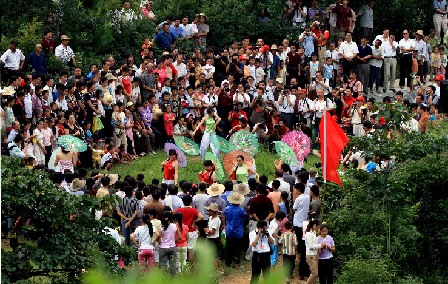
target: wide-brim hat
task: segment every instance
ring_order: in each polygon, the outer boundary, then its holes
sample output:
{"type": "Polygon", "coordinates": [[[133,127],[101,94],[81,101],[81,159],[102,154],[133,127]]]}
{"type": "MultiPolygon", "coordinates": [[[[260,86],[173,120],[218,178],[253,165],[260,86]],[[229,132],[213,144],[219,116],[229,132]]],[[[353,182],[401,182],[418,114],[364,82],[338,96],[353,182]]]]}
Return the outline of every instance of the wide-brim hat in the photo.
{"type": "Polygon", "coordinates": [[[111,103],[113,102],[113,98],[111,94],[108,92],[107,93],[103,98],[103,102],[106,103],[111,103]]]}
{"type": "Polygon", "coordinates": [[[273,44],[270,49],[273,50],[278,50],[278,49],[277,45],[273,44]]]}
{"type": "Polygon", "coordinates": [[[247,195],[250,191],[248,187],[244,184],[234,184],[233,187],[233,192],[236,192],[244,196],[245,195],[247,195]]]}
{"type": "Polygon", "coordinates": [[[225,188],[224,185],[216,183],[215,183],[211,185],[207,190],[208,195],[212,196],[216,196],[221,195],[224,191],[225,188]]]}
{"type": "Polygon", "coordinates": [[[9,87],[7,87],[3,89],[0,88],[0,94],[3,96],[10,96],[15,94],[15,90],[9,87]]]}
{"type": "Polygon", "coordinates": [[[215,203],[211,203],[210,206],[206,207],[203,207],[207,210],[213,211],[215,212],[219,212],[219,208],[217,204],[215,203]]]}
{"type": "Polygon", "coordinates": [[[117,80],[117,76],[116,78],[113,74],[110,73],[107,73],[105,77],[109,80],[117,80]]]}
{"type": "Polygon", "coordinates": [[[83,187],[85,186],[86,182],[86,180],[77,178],[75,178],[72,183],[72,185],[73,191],[77,191],[83,187]]]}
{"type": "Polygon", "coordinates": [[[232,204],[241,205],[244,201],[244,196],[237,192],[232,192],[232,194],[231,194],[227,197],[227,201],[232,204]]]}
{"type": "Polygon", "coordinates": [[[112,186],[119,180],[119,175],[117,174],[107,174],[106,176],[110,178],[110,182],[109,185],[112,186]]]}
{"type": "Polygon", "coordinates": [[[414,33],[417,35],[423,36],[424,34],[423,30],[418,30],[414,33]]]}
{"type": "Polygon", "coordinates": [[[200,13],[195,15],[197,16],[195,17],[204,17],[206,21],[208,18],[204,13],[200,13]]]}
{"type": "Polygon", "coordinates": [[[62,35],[61,38],[61,40],[69,40],[72,38],[70,38],[66,35],[62,35]]]}

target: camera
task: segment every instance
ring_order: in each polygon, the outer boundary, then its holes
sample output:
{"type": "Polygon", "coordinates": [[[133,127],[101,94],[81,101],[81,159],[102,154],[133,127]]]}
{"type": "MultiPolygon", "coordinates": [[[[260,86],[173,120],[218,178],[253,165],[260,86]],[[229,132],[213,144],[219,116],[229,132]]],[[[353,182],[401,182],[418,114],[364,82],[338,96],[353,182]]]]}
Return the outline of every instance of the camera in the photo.
{"type": "Polygon", "coordinates": [[[233,111],[237,112],[239,110],[237,105],[236,104],[233,108],[233,111]]]}
{"type": "Polygon", "coordinates": [[[220,59],[221,58],[219,54],[215,55],[214,56],[215,59],[220,59]]]}
{"type": "Polygon", "coordinates": [[[269,234],[268,230],[266,229],[265,228],[262,232],[263,235],[268,236],[269,234]]]}
{"type": "Polygon", "coordinates": [[[228,92],[230,91],[230,87],[229,89],[228,87],[224,89],[227,93],[228,92]]]}

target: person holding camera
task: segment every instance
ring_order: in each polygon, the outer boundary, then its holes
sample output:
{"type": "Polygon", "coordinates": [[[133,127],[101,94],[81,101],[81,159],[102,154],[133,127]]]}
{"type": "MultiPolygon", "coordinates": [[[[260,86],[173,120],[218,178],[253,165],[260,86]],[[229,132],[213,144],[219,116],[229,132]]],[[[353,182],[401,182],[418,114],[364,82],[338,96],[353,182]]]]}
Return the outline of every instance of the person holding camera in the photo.
{"type": "Polygon", "coordinates": [[[233,74],[235,78],[235,82],[239,82],[243,75],[244,65],[240,62],[238,62],[238,55],[239,54],[235,53],[231,55],[233,56],[232,57],[228,64],[227,63],[226,72],[228,74],[233,74]]]}
{"type": "Polygon", "coordinates": [[[285,120],[285,125],[290,129],[292,129],[293,125],[294,112],[294,108],[296,100],[296,97],[291,95],[289,86],[287,86],[283,92],[279,97],[278,103],[280,112],[280,117],[284,122],[285,120]]]}
{"type": "Polygon", "coordinates": [[[249,107],[250,102],[250,98],[248,94],[244,92],[244,87],[243,83],[239,82],[238,87],[233,97],[233,102],[234,104],[243,103],[243,109],[246,109],[246,111],[249,107]]]}
{"type": "Polygon", "coordinates": [[[310,26],[306,26],[304,31],[299,37],[299,43],[302,44],[305,50],[305,55],[307,59],[307,63],[311,59],[311,55],[315,52],[315,43],[318,39],[316,35],[311,31],[311,27],[310,26]]]}
{"type": "Polygon", "coordinates": [[[251,283],[258,283],[260,275],[263,271],[263,276],[266,277],[266,275],[270,270],[270,245],[274,245],[274,240],[267,230],[267,222],[263,220],[257,222],[256,229],[249,233],[249,240],[252,247],[253,254],[251,268],[252,266],[252,274],[251,283]]]}
{"type": "Polygon", "coordinates": [[[298,94],[299,96],[299,100],[297,106],[298,114],[297,121],[301,120],[302,118],[306,120],[306,125],[309,126],[311,125],[313,112],[314,112],[314,102],[310,99],[307,96],[306,89],[301,89],[298,94]]]}
{"type": "Polygon", "coordinates": [[[315,114],[314,119],[314,131],[316,139],[316,146],[319,147],[318,139],[319,135],[319,127],[321,119],[324,114],[326,110],[332,110],[333,108],[333,104],[330,99],[326,98],[325,97],[324,89],[317,89],[317,97],[315,101],[314,102],[313,101],[315,114]]]}
{"type": "Polygon", "coordinates": [[[239,102],[238,103],[234,105],[232,111],[229,112],[228,119],[231,125],[231,128],[233,128],[239,125],[239,119],[242,117],[248,119],[247,113],[243,110],[243,104],[239,102]]]}

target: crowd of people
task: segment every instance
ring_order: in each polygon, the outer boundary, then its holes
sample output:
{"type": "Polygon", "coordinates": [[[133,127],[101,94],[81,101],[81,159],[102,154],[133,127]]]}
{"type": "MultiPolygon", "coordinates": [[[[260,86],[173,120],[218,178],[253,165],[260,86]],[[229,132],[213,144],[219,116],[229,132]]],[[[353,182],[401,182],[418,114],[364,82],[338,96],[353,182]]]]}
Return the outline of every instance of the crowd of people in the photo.
{"type": "MultiPolygon", "coordinates": [[[[143,38],[141,50],[129,52],[140,55],[116,59],[111,56],[85,70],[76,65],[76,52],[69,46],[70,38],[66,35],[60,35],[60,45],[56,46],[52,31],[46,31],[34,52],[25,57],[14,40],[2,56],[1,123],[2,153],[20,159],[27,168],[48,168],[56,187],[73,194],[91,194],[100,198],[112,194],[122,197],[123,203],[109,212],[105,209],[98,215],[113,216],[120,222],[125,245],[136,245],[142,266],[159,262],[173,273],[183,271],[187,260],[193,262],[195,244],[198,237],[206,238],[216,249],[216,268],[220,267],[220,259],[225,259],[225,264],[239,266],[241,251],[246,250],[246,258],[252,261],[252,280],[256,282],[261,272],[266,273],[281,253],[288,276],[292,277],[296,258],[299,262],[299,277],[308,277],[308,283],[332,283],[332,253],[335,249],[334,242],[321,218],[320,188],[315,169],[292,172],[288,164],[275,164],[275,179],[268,185],[268,177],[258,175],[253,168],[244,166],[244,157],[238,157],[233,179],[218,185],[211,160],[204,160],[205,169],[198,184],[180,180],[176,151],[169,152],[170,158],[162,163],[164,178],[161,184],[155,178],[151,184],[146,184],[142,174],[119,181],[115,175],[94,174],[86,178],[87,168],[100,168],[108,172],[118,163],[129,163],[145,155],[152,155],[177,136],[187,137],[199,144],[202,160],[209,146],[217,158],[220,150],[210,141],[216,136],[227,138],[242,130],[250,131],[273,152],[272,142],[280,140],[290,131],[298,129],[310,137],[314,147],[319,148],[319,124],[325,111],[329,111],[348,134],[357,137],[368,135],[387,124],[378,114],[373,88],[386,104],[392,103],[404,105],[412,117],[406,130],[426,132],[429,121],[445,118],[440,111],[440,82],[444,80],[447,60],[440,31],[446,32],[446,4],[444,0],[434,2],[434,29],[426,36],[422,30],[415,31],[415,40],[407,29],[400,40],[387,28],[378,37],[373,35],[373,0],[355,13],[348,5],[349,0],[342,0],[321,9],[317,0],[307,3],[299,1],[285,1],[284,20],[300,29],[295,41],[267,42],[260,37],[252,45],[250,36],[238,39],[221,49],[206,44],[210,29],[206,15],[199,13],[192,18],[168,18],[160,23],[154,37],[143,38]],[[57,152],[58,138],[64,135],[73,135],[89,144],[87,151],[78,153],[62,148],[57,152]],[[47,57],[51,54],[70,67],[70,72],[62,71],[56,75],[47,74],[47,57]],[[190,40],[197,45],[193,54],[185,54],[175,46],[178,38],[190,40]],[[359,44],[353,41],[355,20],[360,22],[359,44]],[[400,69],[399,90],[396,85],[397,64],[400,69]],[[227,242],[224,249],[220,243],[223,231],[227,242]]],[[[138,17],[146,17],[156,20],[151,1],[142,2],[139,13],[134,11],[129,1],[124,1],[123,8],[114,14],[121,22],[131,22],[138,17]]],[[[261,23],[270,20],[264,13],[259,19],[261,23]]]]}

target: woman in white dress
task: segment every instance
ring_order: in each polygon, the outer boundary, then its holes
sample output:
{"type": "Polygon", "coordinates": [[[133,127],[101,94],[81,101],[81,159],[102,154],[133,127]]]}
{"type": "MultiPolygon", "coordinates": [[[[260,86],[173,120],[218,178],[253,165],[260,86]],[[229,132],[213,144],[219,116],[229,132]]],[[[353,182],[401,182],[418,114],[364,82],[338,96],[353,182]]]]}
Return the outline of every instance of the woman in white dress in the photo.
{"type": "Polygon", "coordinates": [[[39,121],[36,127],[33,132],[33,137],[34,135],[33,141],[34,153],[35,161],[36,165],[45,165],[45,156],[46,152],[43,139],[43,134],[41,130],[42,130],[43,126],[43,121],[39,121]]]}

